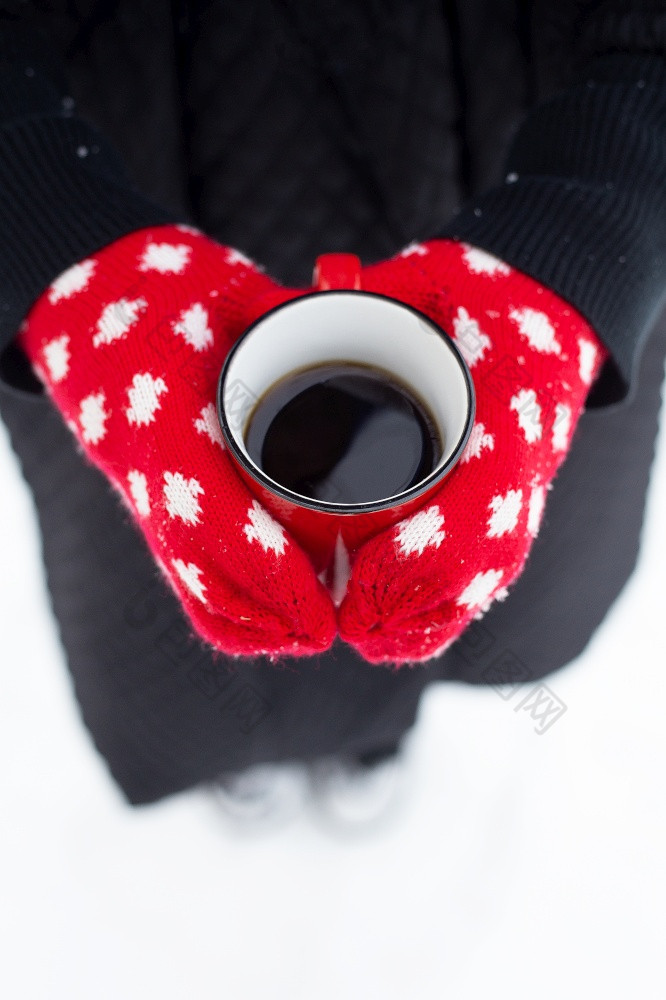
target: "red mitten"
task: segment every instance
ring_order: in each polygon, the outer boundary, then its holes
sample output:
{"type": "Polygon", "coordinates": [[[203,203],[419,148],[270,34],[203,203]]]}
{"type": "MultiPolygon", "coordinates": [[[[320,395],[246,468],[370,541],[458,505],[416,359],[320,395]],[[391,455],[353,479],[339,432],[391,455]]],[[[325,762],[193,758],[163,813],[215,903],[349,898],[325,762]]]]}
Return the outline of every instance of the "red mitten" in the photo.
{"type": "Polygon", "coordinates": [[[190,226],[163,226],[134,231],[64,271],[32,305],[18,338],[87,457],[103,471],[128,505],[154,556],[179,597],[197,632],[220,650],[232,655],[311,655],[329,648],[336,634],[335,610],[307,555],[247,490],[224,447],[215,412],[216,383],[226,354],[241,332],[263,312],[306,291],[282,289],[239,252],[221,245],[190,226]]]}
{"type": "Polygon", "coordinates": [[[372,538],[352,556],[347,592],[338,612],[339,634],[369,661],[399,663],[424,661],[440,653],[461,634],[472,618],[481,618],[494,600],[503,599],[522,570],[541,521],[547,491],[568,450],[589,389],[608,353],[584,318],[554,292],[482,250],[455,241],[438,239],[409,246],[393,259],[361,269],[362,289],[392,296],[422,311],[451,333],[469,364],[478,401],[473,430],[460,462],[419,511],[372,538]]]}

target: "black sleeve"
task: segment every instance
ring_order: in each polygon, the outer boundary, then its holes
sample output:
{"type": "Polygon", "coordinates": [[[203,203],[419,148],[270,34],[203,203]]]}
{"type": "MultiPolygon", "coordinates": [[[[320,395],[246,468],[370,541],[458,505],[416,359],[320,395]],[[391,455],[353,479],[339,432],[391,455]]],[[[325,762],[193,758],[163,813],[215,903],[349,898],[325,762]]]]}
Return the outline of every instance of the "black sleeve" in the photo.
{"type": "Polygon", "coordinates": [[[503,168],[504,181],[469,201],[436,237],[460,239],[487,250],[548,286],[580,311],[612,354],[588,397],[587,407],[608,406],[633,396],[643,344],[666,302],[666,0],[610,0],[569,4],[576,14],[567,23],[564,0],[534,0],[532,13],[537,30],[553,29],[552,39],[540,34],[562,66],[560,83],[530,107],[511,143],[503,168]]]}
{"type": "Polygon", "coordinates": [[[56,276],[74,263],[129,232],[146,226],[187,221],[141,195],[129,178],[119,154],[89,120],[78,115],[68,89],[65,67],[50,47],[47,38],[31,23],[6,11],[0,13],[0,353],[11,342],[29,308],[56,276]]]}

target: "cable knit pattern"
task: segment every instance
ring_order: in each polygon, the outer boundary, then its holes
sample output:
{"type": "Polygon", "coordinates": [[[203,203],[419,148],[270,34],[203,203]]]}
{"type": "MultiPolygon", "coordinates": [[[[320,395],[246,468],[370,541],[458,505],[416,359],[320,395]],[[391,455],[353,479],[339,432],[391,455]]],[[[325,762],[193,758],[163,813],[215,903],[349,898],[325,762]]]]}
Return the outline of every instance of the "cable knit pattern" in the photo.
{"type": "Polygon", "coordinates": [[[307,555],[247,490],[224,447],[215,412],[215,388],[224,357],[241,332],[263,311],[304,292],[282,289],[239,251],[220,245],[191,226],[166,225],[134,231],[70,267],[50,284],[27,314],[18,339],[85,454],[113,483],[142,531],[159,566],[174,589],[198,634],[229,655],[305,656],[328,649],[336,633],[334,608],[307,555]]]}
{"type": "Polygon", "coordinates": [[[438,239],[412,244],[391,260],[362,269],[362,288],[400,299],[427,314],[452,335],[470,367],[478,401],[474,427],[460,462],[422,509],[371,539],[352,556],[350,579],[338,615],[340,635],[372,663],[401,663],[426,661],[446,649],[474,618],[481,618],[495,600],[503,599],[523,568],[543,516],[547,491],[569,447],[588,392],[608,352],[584,318],[571,306],[535,280],[480,249],[461,242],[438,239]]]}

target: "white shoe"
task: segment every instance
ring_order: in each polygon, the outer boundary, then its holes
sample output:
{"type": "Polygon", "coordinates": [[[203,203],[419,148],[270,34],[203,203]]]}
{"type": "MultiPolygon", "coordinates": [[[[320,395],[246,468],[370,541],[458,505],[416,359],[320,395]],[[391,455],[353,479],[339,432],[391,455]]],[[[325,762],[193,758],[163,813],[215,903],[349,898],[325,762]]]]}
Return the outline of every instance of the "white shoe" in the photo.
{"type": "Polygon", "coordinates": [[[333,757],[323,758],[311,765],[310,772],[312,799],[315,811],[326,824],[340,831],[359,832],[366,830],[375,830],[397,815],[406,791],[408,770],[404,751],[381,759],[377,763],[364,764],[351,757],[333,757]]]}
{"type": "Polygon", "coordinates": [[[302,811],[308,798],[309,788],[307,769],[304,765],[294,764],[258,764],[242,771],[220,775],[210,787],[216,802],[233,822],[244,827],[275,827],[290,821],[302,811]]]}

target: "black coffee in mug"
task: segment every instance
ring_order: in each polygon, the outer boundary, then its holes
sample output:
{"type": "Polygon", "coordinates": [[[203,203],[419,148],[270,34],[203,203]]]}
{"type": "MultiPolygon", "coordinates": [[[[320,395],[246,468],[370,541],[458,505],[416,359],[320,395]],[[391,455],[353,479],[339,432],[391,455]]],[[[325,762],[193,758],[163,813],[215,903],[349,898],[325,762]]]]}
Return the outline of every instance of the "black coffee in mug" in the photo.
{"type": "Polygon", "coordinates": [[[375,502],[403,492],[426,478],[438,464],[445,447],[432,414],[413,390],[392,373],[372,365],[357,362],[333,361],[298,369],[273,384],[254,405],[246,425],[244,440],[251,459],[268,476],[281,485],[301,495],[322,502],[349,504],[375,502]]]}

